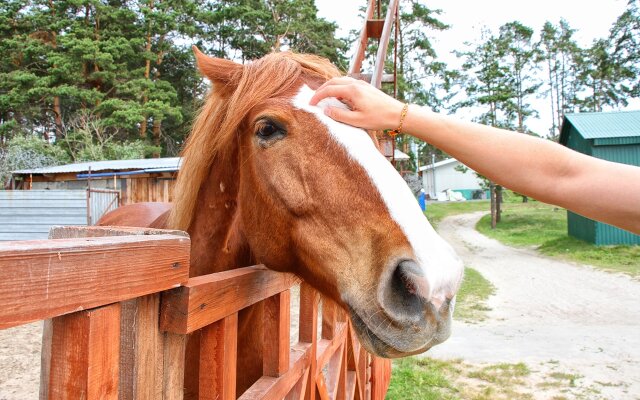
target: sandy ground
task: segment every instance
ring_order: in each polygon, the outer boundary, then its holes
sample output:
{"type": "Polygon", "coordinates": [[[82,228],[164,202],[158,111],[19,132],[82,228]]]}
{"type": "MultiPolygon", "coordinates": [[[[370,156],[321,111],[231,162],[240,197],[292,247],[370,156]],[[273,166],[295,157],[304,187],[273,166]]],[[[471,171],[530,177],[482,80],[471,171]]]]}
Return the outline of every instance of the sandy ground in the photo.
{"type": "Polygon", "coordinates": [[[592,268],[559,261],[544,257],[532,250],[510,248],[477,232],[474,226],[483,213],[473,213],[446,218],[439,226],[439,233],[454,246],[468,267],[476,269],[496,287],[496,294],[490,298],[487,305],[491,308],[486,321],[475,324],[455,322],[452,336],[447,342],[430,350],[427,355],[435,358],[448,359],[460,358],[473,363],[524,362],[537,372],[557,371],[582,376],[575,385],[595,389],[581,394],[578,398],[640,399],[640,282],[624,275],[607,273],[592,268]]]}
{"type": "Polygon", "coordinates": [[[30,400],[38,398],[39,384],[41,342],[42,330],[42,321],[0,331],[0,400],[30,400]]]}

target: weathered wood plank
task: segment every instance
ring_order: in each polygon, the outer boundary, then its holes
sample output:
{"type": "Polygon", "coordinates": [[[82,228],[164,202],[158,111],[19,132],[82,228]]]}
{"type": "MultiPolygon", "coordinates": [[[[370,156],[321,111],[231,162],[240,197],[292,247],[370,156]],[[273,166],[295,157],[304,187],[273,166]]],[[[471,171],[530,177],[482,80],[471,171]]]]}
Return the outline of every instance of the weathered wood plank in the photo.
{"type": "Polygon", "coordinates": [[[135,312],[133,320],[134,337],[133,358],[132,372],[133,378],[133,400],[153,400],[162,398],[163,382],[163,356],[164,338],[158,327],[160,294],[156,293],[135,299],[135,312]]]}
{"type": "Polygon", "coordinates": [[[391,373],[391,360],[378,357],[372,356],[373,359],[371,365],[371,395],[373,399],[383,399],[390,383],[391,373]]]}
{"type": "Polygon", "coordinates": [[[311,343],[298,343],[291,348],[290,357],[290,364],[287,372],[279,378],[263,376],[238,398],[240,400],[277,399],[281,399],[285,397],[302,377],[311,362],[311,343]]]}
{"type": "Polygon", "coordinates": [[[186,334],[201,328],[249,306],[288,289],[299,281],[293,274],[280,273],[269,270],[263,266],[253,266],[191,278],[181,287],[163,293],[161,312],[161,329],[170,332],[186,334]]]}
{"type": "Polygon", "coordinates": [[[347,374],[349,375],[353,372],[354,377],[353,388],[355,394],[350,397],[356,400],[364,400],[364,393],[363,389],[364,385],[364,363],[361,362],[361,357],[364,357],[361,351],[361,347],[350,323],[349,322],[347,337],[347,374]]]}
{"type": "MultiPolygon", "coordinates": [[[[127,301],[121,302],[120,365],[119,400],[164,399],[182,399],[183,394],[184,364],[184,335],[162,334],[158,329],[159,307],[159,294],[152,294],[127,301]]],[[[51,239],[141,235],[145,236],[156,235],[174,235],[188,238],[186,232],[170,230],[130,227],[97,227],[71,226],[69,227],[54,227],[50,232],[51,239]]],[[[43,369],[47,361],[43,356],[43,369]]]]}
{"type": "Polygon", "coordinates": [[[332,340],[322,339],[318,342],[317,349],[317,353],[316,357],[318,370],[324,368],[324,367],[346,339],[346,324],[339,324],[336,330],[336,334],[332,340]]]}
{"type": "Polygon", "coordinates": [[[328,387],[327,387],[325,378],[324,374],[321,370],[316,377],[316,385],[318,393],[317,396],[320,400],[331,400],[331,397],[329,393],[328,387]]]}
{"type": "Polygon", "coordinates": [[[335,335],[337,321],[338,305],[332,300],[328,298],[323,296],[322,299],[322,326],[321,335],[322,339],[333,339],[335,335]]]}
{"type": "Polygon", "coordinates": [[[0,305],[0,329],[61,315],[79,310],[92,308],[172,288],[187,280],[188,275],[190,243],[188,238],[170,235],[149,236],[101,237],[95,238],[5,242],[0,244],[0,305]]]}
{"type": "Polygon", "coordinates": [[[315,380],[317,372],[317,364],[316,360],[317,354],[317,336],[318,314],[318,307],[320,299],[318,292],[305,282],[300,283],[300,301],[299,324],[299,342],[304,343],[311,343],[310,354],[309,376],[307,380],[307,386],[305,390],[305,400],[315,400],[317,397],[317,388],[315,380]]]}
{"type": "Polygon", "coordinates": [[[185,353],[186,335],[175,334],[166,332],[164,336],[163,385],[163,400],[183,400],[184,392],[184,371],[185,353]]]}
{"type": "Polygon", "coordinates": [[[44,321],[43,330],[41,352],[40,384],[39,387],[39,400],[49,400],[49,383],[51,360],[51,354],[53,327],[53,319],[48,319],[44,321]]]}
{"type": "Polygon", "coordinates": [[[235,313],[202,329],[200,341],[199,394],[199,400],[236,400],[236,379],[238,314],[235,313]]]}
{"type": "Polygon", "coordinates": [[[346,374],[346,398],[349,399],[356,399],[356,376],[354,371],[347,371],[346,374]]]}
{"type": "Polygon", "coordinates": [[[120,323],[120,305],[118,303],[99,308],[75,313],[53,319],[52,326],[52,332],[51,361],[47,392],[49,399],[118,399],[118,378],[120,323]]]}
{"type": "Polygon", "coordinates": [[[325,370],[325,381],[331,397],[333,399],[337,399],[344,400],[344,384],[345,384],[343,376],[346,371],[346,365],[343,364],[345,352],[345,343],[343,340],[339,346],[331,357],[325,370]]]}
{"type": "Polygon", "coordinates": [[[285,398],[285,400],[303,400],[305,395],[305,391],[307,386],[307,381],[309,377],[309,368],[306,368],[302,376],[293,387],[285,398]]]}
{"type": "Polygon", "coordinates": [[[102,226],[56,226],[51,228],[49,235],[49,239],[61,239],[76,238],[116,236],[129,236],[133,235],[140,236],[163,235],[171,235],[180,236],[188,238],[188,233],[180,230],[160,229],[141,227],[102,226]]]}
{"type": "Polygon", "coordinates": [[[290,318],[290,291],[286,290],[264,300],[263,337],[263,376],[277,377],[282,375],[287,372],[289,366],[290,318]]]}

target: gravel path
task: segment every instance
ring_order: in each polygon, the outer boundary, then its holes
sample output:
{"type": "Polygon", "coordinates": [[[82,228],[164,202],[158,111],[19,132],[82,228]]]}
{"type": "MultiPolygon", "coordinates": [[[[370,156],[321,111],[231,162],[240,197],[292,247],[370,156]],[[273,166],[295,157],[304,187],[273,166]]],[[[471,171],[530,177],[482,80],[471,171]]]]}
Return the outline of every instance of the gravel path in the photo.
{"type": "Polygon", "coordinates": [[[474,226],[484,212],[449,217],[439,224],[439,233],[455,247],[467,266],[477,270],[496,287],[496,294],[490,298],[487,305],[491,308],[486,321],[476,324],[454,323],[453,335],[447,342],[429,351],[427,355],[436,358],[459,358],[476,363],[524,362],[537,368],[553,367],[575,372],[583,376],[581,384],[598,386],[600,395],[588,398],[640,399],[640,282],[624,275],[607,273],[592,268],[559,261],[542,256],[532,250],[508,247],[477,232],[474,226]]]}

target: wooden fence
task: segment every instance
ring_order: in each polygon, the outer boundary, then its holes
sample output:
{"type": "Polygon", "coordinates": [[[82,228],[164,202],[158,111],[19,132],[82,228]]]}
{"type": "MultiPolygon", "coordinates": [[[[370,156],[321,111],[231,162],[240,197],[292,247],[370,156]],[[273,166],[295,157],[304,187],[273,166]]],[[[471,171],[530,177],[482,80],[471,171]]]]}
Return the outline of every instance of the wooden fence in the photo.
{"type": "Polygon", "coordinates": [[[0,330],[38,320],[45,320],[42,350],[40,399],[185,399],[185,381],[195,382],[199,399],[383,399],[390,380],[390,361],[370,356],[359,344],[344,312],[332,302],[320,299],[320,295],[306,283],[300,283],[298,341],[290,346],[290,289],[300,282],[293,275],[275,272],[258,265],[189,279],[189,239],[184,232],[135,228],[68,227],[52,229],[51,240],[0,243],[0,330]],[[264,302],[263,376],[244,393],[236,393],[237,330],[238,311],[259,302],[264,302]],[[185,343],[188,334],[200,336],[199,376],[185,376],[185,343]]]}

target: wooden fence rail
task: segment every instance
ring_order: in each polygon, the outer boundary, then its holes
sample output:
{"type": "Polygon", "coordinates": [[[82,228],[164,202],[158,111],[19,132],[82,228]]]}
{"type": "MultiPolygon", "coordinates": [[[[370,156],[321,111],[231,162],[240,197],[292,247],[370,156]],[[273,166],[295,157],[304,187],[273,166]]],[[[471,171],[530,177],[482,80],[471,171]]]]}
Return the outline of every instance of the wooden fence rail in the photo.
{"type": "Polygon", "coordinates": [[[185,399],[185,381],[196,382],[199,399],[383,399],[390,379],[390,362],[370,355],[361,347],[343,310],[291,274],[277,273],[259,265],[189,279],[189,238],[184,232],[135,228],[85,227],[54,228],[46,241],[5,242],[0,244],[0,330],[38,320],[45,320],[42,349],[40,399],[185,399]],[[244,393],[236,393],[237,353],[238,312],[261,301],[264,307],[263,376],[244,393]],[[185,376],[185,349],[187,335],[199,335],[200,351],[198,376],[185,376]],[[290,346],[291,288],[300,283],[298,340],[290,346]]]}

